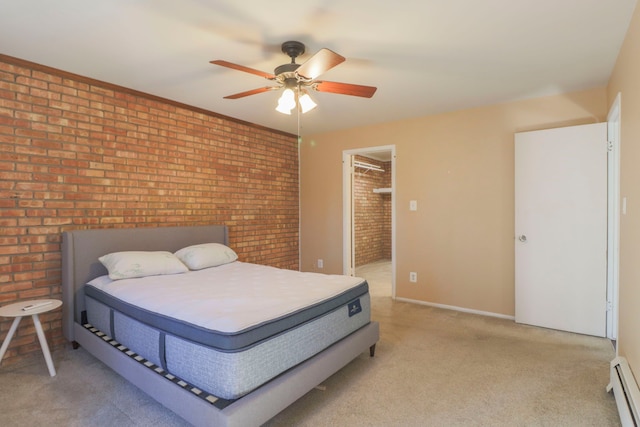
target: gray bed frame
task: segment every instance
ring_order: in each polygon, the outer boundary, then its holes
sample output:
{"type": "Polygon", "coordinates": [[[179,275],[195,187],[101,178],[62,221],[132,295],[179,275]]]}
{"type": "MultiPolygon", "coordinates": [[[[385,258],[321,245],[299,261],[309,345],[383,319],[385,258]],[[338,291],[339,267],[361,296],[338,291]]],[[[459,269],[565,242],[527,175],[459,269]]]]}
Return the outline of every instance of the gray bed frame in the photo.
{"type": "Polygon", "coordinates": [[[79,344],[94,356],[163,405],[195,426],[257,426],[264,423],[360,355],[368,350],[372,356],[379,337],[379,326],[377,322],[372,322],[308,360],[286,372],[222,409],[218,408],[152,371],[84,328],[81,323],[81,314],[85,309],[83,287],[89,280],[108,273],[97,258],[107,253],[128,250],[165,250],[173,252],[188,245],[212,242],[228,243],[228,228],[223,225],[167,227],[124,229],[98,229],[69,231],[63,232],[62,254],[63,334],[76,348],[79,344]]]}

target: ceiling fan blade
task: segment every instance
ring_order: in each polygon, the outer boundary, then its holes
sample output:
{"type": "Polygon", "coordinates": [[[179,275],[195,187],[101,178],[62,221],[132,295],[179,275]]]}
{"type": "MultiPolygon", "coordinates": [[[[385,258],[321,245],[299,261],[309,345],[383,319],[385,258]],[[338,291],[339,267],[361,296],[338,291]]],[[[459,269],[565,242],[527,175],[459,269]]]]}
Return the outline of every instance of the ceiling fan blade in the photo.
{"type": "Polygon", "coordinates": [[[304,78],[313,80],[323,73],[345,61],[344,57],[328,49],[323,48],[302,64],[298,68],[295,73],[304,78]]]}
{"type": "Polygon", "coordinates": [[[245,72],[253,74],[270,79],[275,79],[275,76],[273,74],[247,67],[222,60],[214,60],[209,63],[213,64],[245,72]]]}
{"type": "Polygon", "coordinates": [[[262,87],[264,88],[260,88],[247,91],[230,95],[224,97],[224,99],[235,99],[242,98],[248,96],[266,92],[268,91],[275,90],[279,89],[279,87],[262,87]]]}
{"type": "Polygon", "coordinates": [[[314,89],[320,92],[325,92],[370,98],[373,96],[377,89],[376,87],[367,86],[344,83],[325,81],[318,81],[313,85],[314,89]]]}

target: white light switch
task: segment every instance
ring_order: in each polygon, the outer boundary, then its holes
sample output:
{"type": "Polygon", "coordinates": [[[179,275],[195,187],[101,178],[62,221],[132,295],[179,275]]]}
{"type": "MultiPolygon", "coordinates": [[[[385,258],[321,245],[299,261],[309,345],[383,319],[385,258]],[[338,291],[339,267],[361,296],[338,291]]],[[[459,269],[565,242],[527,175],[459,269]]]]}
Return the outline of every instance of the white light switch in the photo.
{"type": "Polygon", "coordinates": [[[411,200],[410,203],[410,211],[417,211],[417,200],[411,200]]]}

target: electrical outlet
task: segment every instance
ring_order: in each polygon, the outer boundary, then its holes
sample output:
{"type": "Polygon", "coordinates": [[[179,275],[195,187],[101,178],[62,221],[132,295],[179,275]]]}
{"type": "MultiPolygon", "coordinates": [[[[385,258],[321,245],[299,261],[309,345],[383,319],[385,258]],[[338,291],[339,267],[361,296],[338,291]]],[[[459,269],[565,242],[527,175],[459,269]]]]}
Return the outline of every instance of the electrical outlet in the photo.
{"type": "Polygon", "coordinates": [[[323,269],[323,259],[318,259],[317,262],[317,268],[319,269],[323,269]]]}
{"type": "Polygon", "coordinates": [[[417,282],[417,272],[410,272],[409,278],[410,282],[415,283],[417,282]]]}

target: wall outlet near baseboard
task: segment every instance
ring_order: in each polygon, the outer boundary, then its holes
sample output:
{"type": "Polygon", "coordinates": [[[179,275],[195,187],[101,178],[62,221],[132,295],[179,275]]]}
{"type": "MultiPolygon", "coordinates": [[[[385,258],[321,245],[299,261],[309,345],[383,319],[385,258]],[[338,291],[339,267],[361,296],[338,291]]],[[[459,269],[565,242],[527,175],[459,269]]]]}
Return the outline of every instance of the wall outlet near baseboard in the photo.
{"type": "Polygon", "coordinates": [[[317,262],[317,268],[319,269],[323,269],[323,259],[318,259],[317,262]]]}
{"type": "Polygon", "coordinates": [[[417,272],[410,272],[409,277],[409,281],[413,283],[416,283],[417,281],[417,272]]]}

